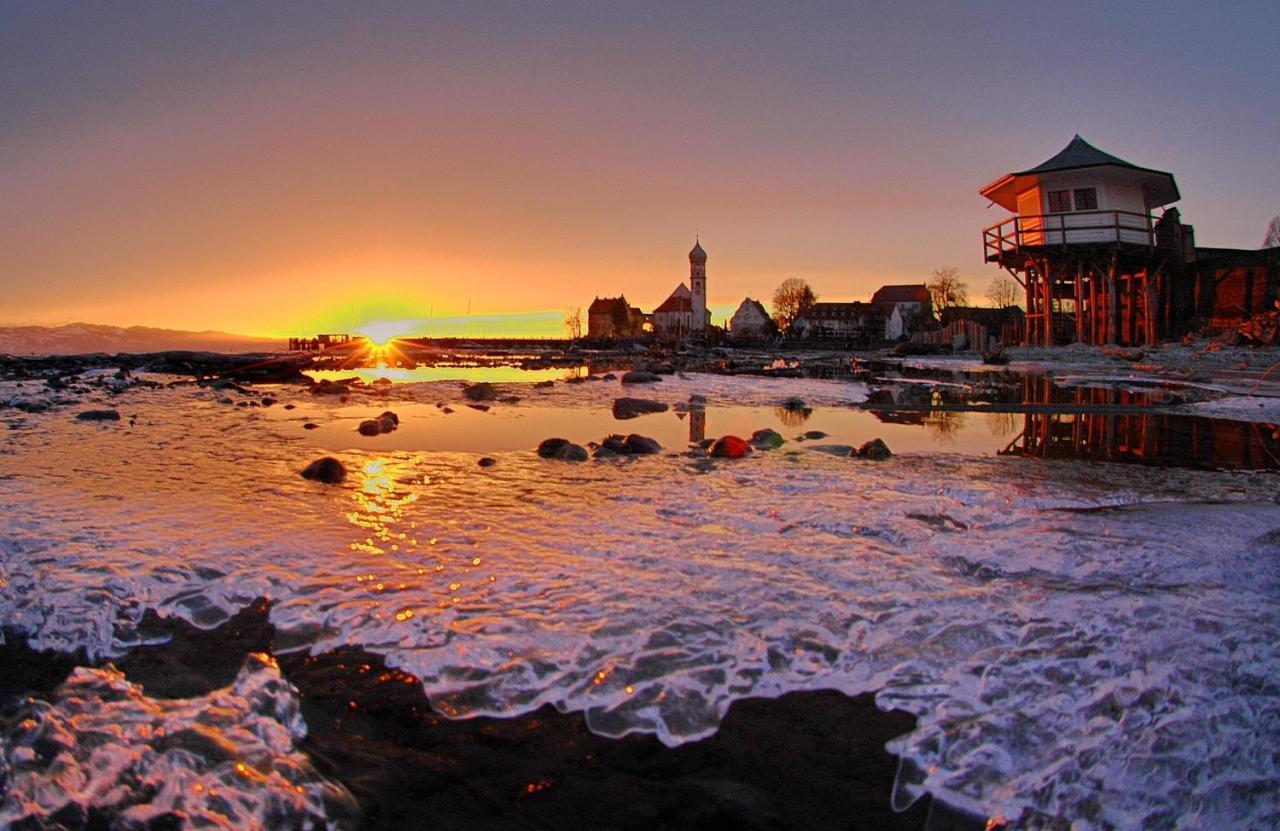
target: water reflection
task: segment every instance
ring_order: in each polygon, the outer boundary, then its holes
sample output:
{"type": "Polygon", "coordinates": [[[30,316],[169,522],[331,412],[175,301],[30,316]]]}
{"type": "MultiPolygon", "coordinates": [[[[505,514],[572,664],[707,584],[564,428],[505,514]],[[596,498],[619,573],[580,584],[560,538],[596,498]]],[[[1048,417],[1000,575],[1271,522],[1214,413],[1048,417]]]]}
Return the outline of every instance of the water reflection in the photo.
{"type": "Polygon", "coordinates": [[[530,369],[512,366],[494,366],[458,364],[408,367],[389,365],[383,361],[373,366],[358,367],[336,370],[309,370],[304,374],[316,381],[356,378],[367,384],[384,379],[393,383],[416,383],[453,380],[474,382],[507,383],[534,382],[548,380],[557,381],[577,377],[584,377],[589,373],[586,365],[579,366],[530,369]]]}
{"type": "Polygon", "coordinates": [[[398,552],[405,546],[417,546],[417,540],[407,531],[401,529],[405,509],[419,499],[418,493],[411,491],[402,493],[395,476],[398,465],[387,458],[376,458],[366,462],[361,469],[360,488],[351,494],[356,507],[347,513],[347,520],[365,535],[350,544],[351,550],[375,554],[398,552]]]}
{"type": "Polygon", "coordinates": [[[803,427],[812,415],[814,411],[810,408],[796,408],[781,407],[775,408],[774,412],[779,422],[786,427],[795,428],[803,427]]]}
{"type": "Polygon", "coordinates": [[[1081,459],[1150,465],[1243,470],[1280,469],[1280,441],[1272,425],[1143,412],[1139,413],[1026,413],[1022,430],[999,454],[1042,458],[1081,459]]]}

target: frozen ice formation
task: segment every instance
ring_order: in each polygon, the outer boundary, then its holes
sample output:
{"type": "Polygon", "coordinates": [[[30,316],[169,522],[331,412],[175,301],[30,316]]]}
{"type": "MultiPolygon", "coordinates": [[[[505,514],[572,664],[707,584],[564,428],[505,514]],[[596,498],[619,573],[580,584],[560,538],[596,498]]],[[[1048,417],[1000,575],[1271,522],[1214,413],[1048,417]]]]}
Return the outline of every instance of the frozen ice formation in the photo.
{"type": "Polygon", "coordinates": [[[0,739],[3,764],[4,797],[0,804],[0,826],[36,822],[41,826],[81,827],[91,815],[116,827],[143,827],[168,817],[190,828],[341,828],[356,817],[350,794],[321,778],[295,744],[306,734],[296,694],[269,657],[253,654],[231,686],[203,697],[177,700],[153,700],[114,669],[77,668],[48,701],[31,698],[5,723],[0,739]]]}

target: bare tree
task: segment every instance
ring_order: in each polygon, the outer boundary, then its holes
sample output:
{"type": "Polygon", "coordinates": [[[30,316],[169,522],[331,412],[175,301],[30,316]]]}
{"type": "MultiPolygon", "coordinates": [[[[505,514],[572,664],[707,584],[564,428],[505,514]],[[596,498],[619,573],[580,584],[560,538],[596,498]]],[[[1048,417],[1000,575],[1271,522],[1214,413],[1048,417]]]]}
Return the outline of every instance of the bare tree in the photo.
{"type": "Polygon", "coordinates": [[[785,331],[798,316],[813,306],[818,298],[806,281],[796,276],[783,281],[774,292],[772,299],[772,316],[779,329],[785,331]]]}
{"type": "Polygon", "coordinates": [[[926,285],[930,295],[935,312],[939,314],[946,308],[966,305],[968,301],[967,286],[959,277],[959,269],[949,266],[943,266],[933,271],[931,279],[926,285]]]}
{"type": "Polygon", "coordinates": [[[1270,222],[1261,247],[1268,248],[1280,246],[1280,215],[1276,215],[1270,222]]]}
{"type": "Polygon", "coordinates": [[[582,309],[579,305],[566,310],[564,316],[564,326],[568,337],[572,340],[579,340],[582,336],[582,309]]]}
{"type": "Polygon", "coordinates": [[[994,308],[1003,308],[1018,305],[1020,294],[1017,284],[1009,277],[1002,274],[993,278],[987,290],[987,297],[994,308]]]}

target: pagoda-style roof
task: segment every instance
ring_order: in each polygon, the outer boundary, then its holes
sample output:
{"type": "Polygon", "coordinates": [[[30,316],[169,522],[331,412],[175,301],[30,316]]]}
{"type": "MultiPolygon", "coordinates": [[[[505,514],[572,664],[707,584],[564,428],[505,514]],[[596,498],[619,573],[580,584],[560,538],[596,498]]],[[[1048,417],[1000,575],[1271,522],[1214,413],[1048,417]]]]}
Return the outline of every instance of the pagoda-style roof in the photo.
{"type": "Polygon", "coordinates": [[[1172,173],[1141,167],[1102,151],[1090,144],[1077,134],[1063,150],[1041,164],[1026,170],[1006,174],[980,190],[981,195],[1011,211],[1017,211],[1017,194],[1032,186],[1043,175],[1102,167],[1110,167],[1128,172],[1142,186],[1149,209],[1172,203],[1181,198],[1172,173]]]}

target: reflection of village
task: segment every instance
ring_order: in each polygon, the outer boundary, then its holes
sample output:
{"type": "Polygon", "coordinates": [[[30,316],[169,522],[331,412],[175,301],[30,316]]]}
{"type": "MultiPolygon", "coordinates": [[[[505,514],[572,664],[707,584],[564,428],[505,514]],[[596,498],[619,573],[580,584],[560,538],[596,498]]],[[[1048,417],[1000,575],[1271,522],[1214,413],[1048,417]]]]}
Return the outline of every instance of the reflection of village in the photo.
{"type": "Polygon", "coordinates": [[[1000,454],[1027,457],[1077,459],[1211,469],[1233,469],[1252,470],[1280,468],[1280,442],[1275,428],[1247,422],[1191,417],[1154,410],[1150,393],[1117,387],[1056,387],[1047,376],[1028,376],[1023,379],[1025,403],[1049,405],[1073,411],[1037,411],[1022,414],[1023,428],[1000,454]]]}

